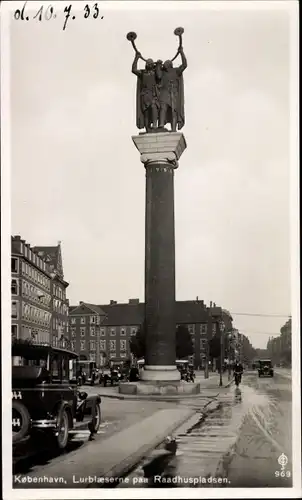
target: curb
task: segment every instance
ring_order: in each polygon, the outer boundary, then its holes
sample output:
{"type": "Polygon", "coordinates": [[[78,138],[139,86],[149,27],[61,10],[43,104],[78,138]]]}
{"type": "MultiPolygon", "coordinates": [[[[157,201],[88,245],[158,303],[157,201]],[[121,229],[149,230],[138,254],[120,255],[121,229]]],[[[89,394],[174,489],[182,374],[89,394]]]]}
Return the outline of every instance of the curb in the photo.
{"type": "MultiPolygon", "coordinates": [[[[108,478],[112,477],[115,478],[120,477],[124,477],[133,470],[136,466],[156,448],[163,443],[167,435],[171,434],[194,416],[195,410],[192,410],[191,412],[167,429],[165,430],[164,435],[161,433],[156,436],[152,441],[144,445],[138,450],[129,457],[109,470],[103,474],[108,478]]],[[[86,488],[95,488],[96,486],[92,484],[88,484],[86,488]]],[[[108,487],[108,485],[106,486],[99,485],[96,487],[100,489],[108,487]]]]}
{"type": "MultiPolygon", "coordinates": [[[[207,417],[221,406],[221,403],[216,400],[212,400],[204,405],[200,413],[194,413],[181,424],[175,428],[173,432],[170,435],[174,437],[177,441],[179,436],[189,433],[198,426],[203,424],[207,417]]],[[[143,468],[144,464],[150,463],[149,464],[151,467],[152,462],[158,460],[158,455],[154,452],[162,450],[165,442],[164,438],[157,446],[152,449],[145,455],[141,457],[141,459],[128,470],[128,474],[131,478],[131,474],[135,474],[138,468],[143,468]]],[[[176,456],[172,454],[166,457],[168,463],[176,456]]],[[[120,476],[121,477],[127,477],[127,471],[120,476]]],[[[116,487],[118,488],[123,487],[123,485],[118,484],[116,487]]]]}
{"type": "MultiPolygon", "coordinates": [[[[171,435],[175,435],[177,441],[177,436],[182,433],[186,433],[191,430],[196,426],[202,423],[207,417],[211,413],[218,409],[221,403],[217,402],[214,398],[202,407],[201,413],[197,414],[195,410],[192,410],[191,415],[187,415],[184,419],[180,420],[175,426],[175,424],[165,432],[165,437],[161,436],[154,439],[152,444],[147,445],[143,447],[144,449],[138,450],[135,455],[135,459],[130,458],[115,467],[115,468],[105,473],[107,477],[123,477],[135,470],[139,463],[148,457],[155,449],[159,449],[163,444],[167,436],[171,435]],[[210,408],[211,403],[215,404],[210,408]],[[208,411],[205,411],[206,407],[208,411]]],[[[87,487],[93,487],[92,485],[87,487]]]]}

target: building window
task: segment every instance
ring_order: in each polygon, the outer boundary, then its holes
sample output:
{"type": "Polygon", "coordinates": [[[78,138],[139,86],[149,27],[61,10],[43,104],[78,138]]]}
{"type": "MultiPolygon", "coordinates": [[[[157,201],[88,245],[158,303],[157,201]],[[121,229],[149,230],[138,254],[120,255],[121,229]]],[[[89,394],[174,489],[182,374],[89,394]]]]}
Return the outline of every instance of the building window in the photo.
{"type": "Polygon", "coordinates": [[[18,264],[19,262],[18,258],[12,257],[11,260],[11,272],[14,273],[18,273],[19,268],[18,264]]]}
{"type": "Polygon", "coordinates": [[[90,327],[90,334],[91,336],[95,336],[95,327],[90,327]]]}
{"type": "Polygon", "coordinates": [[[115,328],[111,328],[110,333],[111,336],[115,336],[116,334],[116,329],[115,328]]]}
{"type": "Polygon", "coordinates": [[[95,341],[90,341],[90,350],[95,350],[95,341]]]}
{"type": "Polygon", "coordinates": [[[95,324],[96,322],[96,317],[94,316],[90,316],[90,322],[91,324],[95,324]]]}
{"type": "Polygon", "coordinates": [[[110,355],[110,359],[112,359],[116,358],[116,352],[111,352],[110,355]]]}
{"type": "Polygon", "coordinates": [[[86,333],[86,328],[85,327],[83,328],[84,327],[80,328],[80,335],[81,337],[85,337],[86,333]]]}
{"type": "Polygon", "coordinates": [[[134,335],[132,336],[136,335],[137,331],[137,327],[131,327],[131,335],[134,335]]]}
{"type": "Polygon", "coordinates": [[[12,324],[11,327],[11,335],[16,338],[18,338],[18,325],[14,324],[12,324]]]}
{"type": "Polygon", "coordinates": [[[116,349],[116,340],[110,340],[110,351],[115,351],[116,349]]]}
{"type": "Polygon", "coordinates": [[[200,327],[200,334],[206,334],[207,332],[207,324],[203,323],[205,324],[201,324],[200,327]]]}
{"type": "Polygon", "coordinates": [[[194,335],[195,331],[195,325],[190,324],[189,326],[188,324],[188,329],[190,334],[193,335],[194,335]]]}
{"type": "Polygon", "coordinates": [[[76,343],[75,341],[71,341],[71,350],[74,351],[75,351],[76,343]]]}
{"type": "Polygon", "coordinates": [[[100,330],[100,336],[105,336],[105,330],[106,329],[102,328],[100,330]]]}
{"type": "Polygon", "coordinates": [[[216,323],[213,323],[212,326],[212,332],[214,336],[216,333],[217,326],[216,323]]]}
{"type": "Polygon", "coordinates": [[[121,351],[125,351],[127,346],[126,345],[126,340],[120,340],[120,349],[121,351]]]}
{"type": "Polygon", "coordinates": [[[96,356],[95,353],[91,353],[89,357],[90,357],[90,361],[93,362],[97,361],[96,360],[96,356]]]}
{"type": "Polygon", "coordinates": [[[77,328],[73,327],[71,329],[71,337],[74,338],[76,337],[76,329],[77,328]]]}
{"type": "Polygon", "coordinates": [[[81,350],[85,350],[85,341],[80,341],[80,348],[81,350]]]}
{"type": "Polygon", "coordinates": [[[14,319],[18,319],[18,302],[16,301],[12,301],[12,306],[11,317],[14,319]]]}
{"type": "Polygon", "coordinates": [[[126,334],[126,328],[125,327],[121,327],[120,331],[120,335],[123,336],[127,335],[126,334]]]}
{"type": "Polygon", "coordinates": [[[16,295],[20,294],[18,292],[18,280],[16,279],[12,279],[11,282],[11,293],[12,295],[16,295]]]}
{"type": "Polygon", "coordinates": [[[106,340],[100,340],[100,350],[102,351],[106,351],[106,340]]]}
{"type": "Polygon", "coordinates": [[[86,318],[85,317],[81,317],[81,324],[85,324],[86,320],[86,318]]]}

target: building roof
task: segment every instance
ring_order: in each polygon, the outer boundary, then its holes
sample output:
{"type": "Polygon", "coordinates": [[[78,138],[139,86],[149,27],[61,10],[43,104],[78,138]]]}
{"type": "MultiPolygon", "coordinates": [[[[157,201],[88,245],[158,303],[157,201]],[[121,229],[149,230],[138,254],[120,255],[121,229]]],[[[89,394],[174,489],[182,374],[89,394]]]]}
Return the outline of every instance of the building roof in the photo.
{"type": "MultiPolygon", "coordinates": [[[[105,326],[134,326],[143,324],[144,318],[144,308],[145,304],[142,302],[118,303],[106,304],[98,305],[83,303],[76,306],[69,306],[70,316],[76,309],[82,305],[86,306],[93,310],[98,311],[97,314],[106,315],[102,323],[105,326]]],[[[186,324],[207,323],[208,312],[206,307],[202,301],[176,301],[176,324],[186,324]]]]}
{"type": "Polygon", "coordinates": [[[99,305],[98,307],[102,309],[106,313],[106,317],[102,324],[105,326],[110,326],[121,325],[119,326],[133,325],[133,326],[142,324],[144,320],[144,303],[114,303],[116,304],[99,305]]]}
{"type": "Polygon", "coordinates": [[[78,313],[82,312],[79,310],[82,308],[87,308],[91,311],[98,315],[102,316],[106,316],[106,312],[100,307],[94,304],[90,304],[85,302],[80,302],[79,305],[69,307],[69,315],[71,315],[78,309],[79,309],[78,313]]]}
{"type": "Polygon", "coordinates": [[[36,253],[53,267],[54,270],[58,273],[60,277],[64,278],[62,262],[61,250],[61,246],[60,243],[56,246],[37,246],[33,247],[34,252],[36,253]]]}
{"type": "Polygon", "coordinates": [[[176,301],[176,324],[184,323],[188,324],[203,323],[207,322],[208,316],[208,312],[203,302],[204,301],[199,301],[190,300],[186,301],[176,301]]]}

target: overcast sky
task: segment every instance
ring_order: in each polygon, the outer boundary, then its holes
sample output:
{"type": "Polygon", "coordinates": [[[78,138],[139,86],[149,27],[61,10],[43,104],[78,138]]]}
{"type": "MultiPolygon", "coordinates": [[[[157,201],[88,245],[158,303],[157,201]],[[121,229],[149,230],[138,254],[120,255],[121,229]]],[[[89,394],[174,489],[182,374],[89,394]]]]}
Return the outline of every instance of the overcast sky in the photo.
{"type": "MultiPolygon", "coordinates": [[[[11,22],[12,203],[12,234],[19,234],[32,245],[54,245],[61,239],[65,277],[70,283],[68,294],[72,305],[80,300],[101,304],[113,299],[124,302],[135,297],[144,298],[144,227],[145,171],[130,137],[138,132],[135,125],[135,76],[130,73],[134,50],[126,39],[127,31],[137,31],[137,45],[144,57],[167,59],[175,55],[177,44],[173,31],[176,26],[184,26],[183,43],[189,66],[184,74],[186,124],[183,130],[188,144],[175,175],[176,258],[176,296],[178,300],[204,299],[207,303],[211,300],[234,313],[290,314],[289,171],[289,20],[286,11],[192,10],[164,10],[142,11],[137,1],[135,10],[103,11],[104,19],[70,19],[66,30],[62,31],[63,13],[50,22],[11,22]]],[[[234,315],[235,326],[248,335],[255,347],[265,347],[269,335],[255,332],[278,333],[286,318],[264,318],[234,315]]]]}

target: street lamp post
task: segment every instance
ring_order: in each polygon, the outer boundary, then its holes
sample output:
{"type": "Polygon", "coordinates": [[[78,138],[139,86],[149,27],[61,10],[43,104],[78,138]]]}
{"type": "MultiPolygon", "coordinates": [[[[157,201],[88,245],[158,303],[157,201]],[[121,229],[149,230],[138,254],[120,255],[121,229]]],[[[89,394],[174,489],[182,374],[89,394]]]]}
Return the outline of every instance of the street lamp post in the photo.
{"type": "Polygon", "coordinates": [[[224,335],[225,325],[223,321],[221,320],[219,321],[220,337],[220,380],[219,385],[220,387],[223,385],[222,380],[223,362],[223,357],[224,339],[224,335]]]}
{"type": "Polygon", "coordinates": [[[230,381],[231,377],[231,357],[232,359],[231,352],[232,348],[233,336],[231,332],[228,337],[228,381],[230,381]]]}
{"type": "Polygon", "coordinates": [[[212,323],[211,308],[208,308],[208,317],[206,339],[206,353],[204,371],[204,378],[209,378],[209,361],[210,347],[209,345],[211,337],[212,327],[212,323]]]}

